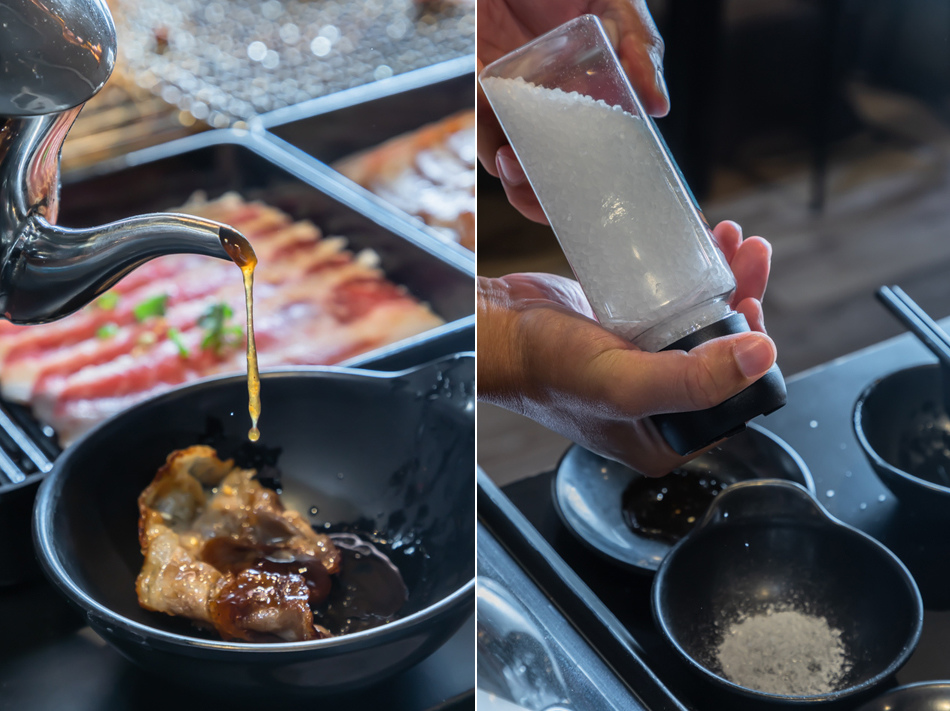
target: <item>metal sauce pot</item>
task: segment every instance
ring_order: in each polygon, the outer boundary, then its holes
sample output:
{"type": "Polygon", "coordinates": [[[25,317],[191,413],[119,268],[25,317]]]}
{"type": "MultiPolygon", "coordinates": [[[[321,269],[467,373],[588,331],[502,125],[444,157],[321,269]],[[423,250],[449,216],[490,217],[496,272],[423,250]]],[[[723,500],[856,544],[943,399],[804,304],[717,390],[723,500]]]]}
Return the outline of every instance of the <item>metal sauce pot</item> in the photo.
{"type": "Polygon", "coordinates": [[[60,153],[64,139],[85,102],[100,90],[113,70],[116,53],[115,26],[104,0],[11,0],[0,5],[0,315],[16,323],[44,323],[76,311],[144,262],[164,254],[186,252],[229,258],[220,241],[235,234],[228,226],[184,215],[164,214],[141,215],[98,227],[76,230],[57,226],[60,153]]]}

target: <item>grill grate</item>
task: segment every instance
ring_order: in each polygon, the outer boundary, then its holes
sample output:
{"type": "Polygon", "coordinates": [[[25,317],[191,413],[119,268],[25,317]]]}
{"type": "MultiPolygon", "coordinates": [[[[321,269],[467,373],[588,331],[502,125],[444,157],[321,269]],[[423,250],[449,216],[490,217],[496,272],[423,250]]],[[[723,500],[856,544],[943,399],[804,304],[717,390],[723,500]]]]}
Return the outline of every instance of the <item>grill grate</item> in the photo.
{"type": "Polygon", "coordinates": [[[155,0],[145,3],[128,0],[116,0],[110,3],[115,13],[120,57],[124,74],[139,87],[153,92],[180,109],[182,122],[204,121],[216,129],[243,124],[259,114],[475,52],[475,0],[322,0],[318,2],[307,0],[155,0]]]}
{"type": "Polygon", "coordinates": [[[52,428],[42,425],[35,420],[24,407],[0,402],[0,491],[25,481],[30,477],[47,473],[53,467],[53,462],[60,451],[52,428]]]}

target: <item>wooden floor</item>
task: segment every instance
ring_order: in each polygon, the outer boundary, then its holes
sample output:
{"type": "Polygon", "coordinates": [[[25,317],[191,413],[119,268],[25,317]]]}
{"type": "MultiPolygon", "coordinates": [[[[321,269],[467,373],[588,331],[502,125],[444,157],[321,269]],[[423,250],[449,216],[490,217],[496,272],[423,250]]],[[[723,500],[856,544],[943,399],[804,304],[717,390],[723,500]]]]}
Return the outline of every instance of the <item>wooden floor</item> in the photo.
{"type": "MultiPolygon", "coordinates": [[[[718,170],[711,193],[702,206],[711,224],[728,217],[742,224],[746,234],[761,234],[773,244],[772,276],[765,301],[766,325],[778,348],[779,363],[787,376],[900,333],[896,323],[874,298],[874,292],[881,284],[899,284],[937,318],[950,314],[950,128],[932,110],[913,99],[857,85],[850,88],[852,106],[866,127],[835,146],[827,183],[827,203],[819,214],[808,207],[812,183],[807,154],[772,156],[742,170],[718,170]]],[[[489,277],[522,270],[570,273],[550,230],[527,223],[511,212],[500,193],[479,188],[478,272],[489,277]]],[[[478,461],[492,478],[503,483],[553,467],[569,443],[536,424],[482,403],[478,411],[478,461]]]]}

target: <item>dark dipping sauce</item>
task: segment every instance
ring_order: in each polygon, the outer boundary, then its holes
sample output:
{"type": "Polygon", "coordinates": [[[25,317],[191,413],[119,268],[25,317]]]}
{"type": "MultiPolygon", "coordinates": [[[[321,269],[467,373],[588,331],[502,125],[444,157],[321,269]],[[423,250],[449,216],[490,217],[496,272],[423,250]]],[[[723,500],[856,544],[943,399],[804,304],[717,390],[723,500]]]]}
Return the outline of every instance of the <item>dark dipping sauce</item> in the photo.
{"type": "Polygon", "coordinates": [[[660,478],[638,477],[628,485],[622,497],[622,511],[624,520],[630,529],[639,536],[671,543],[675,543],[687,534],[706,511],[713,500],[728,484],[704,473],[678,469],[660,478]]]}
{"type": "MultiPolygon", "coordinates": [[[[375,545],[353,533],[334,533],[329,536],[341,553],[340,571],[333,576],[327,573],[321,560],[304,555],[292,554],[289,550],[246,546],[227,537],[212,538],[202,548],[201,559],[221,571],[237,575],[220,597],[213,613],[220,624],[251,613],[263,591],[309,605],[314,615],[314,622],[326,628],[333,637],[374,628],[394,620],[408,598],[408,592],[399,569],[375,545]]],[[[261,635],[257,641],[281,641],[261,635]]]]}
{"type": "Polygon", "coordinates": [[[943,406],[935,401],[925,403],[919,412],[914,415],[900,437],[896,466],[915,477],[940,485],[950,487],[950,420],[943,406]]]}
{"type": "Polygon", "coordinates": [[[342,554],[341,570],[334,578],[330,593],[322,604],[314,608],[315,622],[325,627],[335,635],[349,634],[377,627],[393,620],[408,599],[408,591],[397,567],[373,544],[353,533],[334,533],[329,536],[342,554]]]}
{"type": "Polygon", "coordinates": [[[281,576],[294,575],[301,577],[306,586],[309,603],[318,602],[326,598],[332,588],[332,577],[326,570],[322,561],[318,558],[273,546],[252,546],[244,544],[229,537],[223,536],[209,539],[201,549],[200,559],[224,573],[237,574],[250,569],[264,573],[270,573],[281,576]]]}

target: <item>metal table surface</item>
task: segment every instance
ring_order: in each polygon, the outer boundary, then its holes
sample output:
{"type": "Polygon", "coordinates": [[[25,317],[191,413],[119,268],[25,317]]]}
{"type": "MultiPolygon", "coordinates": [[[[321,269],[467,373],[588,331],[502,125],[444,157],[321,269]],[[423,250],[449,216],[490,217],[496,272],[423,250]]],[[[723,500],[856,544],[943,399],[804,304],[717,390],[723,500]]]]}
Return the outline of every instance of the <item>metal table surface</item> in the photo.
{"type": "MultiPolygon", "coordinates": [[[[6,711],[144,711],[173,708],[183,711],[205,711],[225,707],[232,710],[277,708],[284,700],[279,697],[236,699],[210,695],[150,674],[129,662],[84,624],[82,618],[46,580],[37,580],[0,590],[0,709],[6,711]]],[[[376,686],[348,694],[312,698],[300,697],[285,700],[293,705],[327,704],[352,710],[385,708],[402,711],[453,711],[474,708],[475,625],[473,616],[446,644],[418,665],[376,686]]]]}
{"type": "MultiPolygon", "coordinates": [[[[872,382],[895,370],[934,361],[929,351],[914,338],[906,334],[788,378],[788,404],[782,410],[756,421],[785,440],[802,456],[813,474],[819,499],[831,514],[879,539],[903,560],[918,582],[926,606],[921,644],[891,685],[923,681],[950,679],[950,655],[945,644],[950,634],[950,564],[950,515],[945,522],[924,520],[899,502],[875,475],[860,448],[852,428],[852,413],[857,396],[872,382]]],[[[594,556],[563,526],[552,504],[553,472],[545,472],[504,486],[503,491],[557,553],[640,644],[640,654],[657,676],[689,709],[718,709],[727,700],[718,698],[709,685],[693,675],[656,630],[650,610],[651,576],[625,572],[594,556]]],[[[844,708],[857,707],[861,698],[844,708]]]]}

